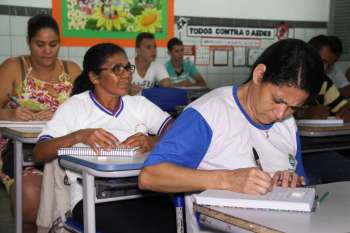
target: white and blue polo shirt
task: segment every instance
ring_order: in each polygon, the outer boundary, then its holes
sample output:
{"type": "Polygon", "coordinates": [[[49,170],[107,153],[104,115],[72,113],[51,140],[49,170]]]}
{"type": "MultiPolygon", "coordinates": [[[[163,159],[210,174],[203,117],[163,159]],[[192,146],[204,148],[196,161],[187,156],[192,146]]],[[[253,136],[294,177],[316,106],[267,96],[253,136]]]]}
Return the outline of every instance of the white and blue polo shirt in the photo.
{"type": "MultiPolygon", "coordinates": [[[[168,113],[163,111],[151,102],[142,96],[125,96],[119,97],[119,103],[116,109],[112,111],[104,107],[95,97],[92,91],[87,91],[73,96],[67,100],[58,108],[53,117],[45,126],[39,136],[39,141],[50,138],[54,138],[63,136],[81,129],[94,128],[102,128],[116,136],[121,142],[141,130],[147,133],[157,135],[161,135],[163,131],[172,120],[168,113]]],[[[71,183],[71,208],[73,208],[77,202],[82,199],[82,192],[81,185],[77,184],[76,179],[80,175],[70,171],[66,171],[71,183]]]]}
{"type": "MultiPolygon", "coordinates": [[[[238,87],[223,87],[212,91],[191,104],[186,109],[175,122],[172,127],[162,139],[152,152],[144,164],[144,166],[150,166],[166,162],[189,168],[210,170],[219,169],[236,169],[256,166],[252,150],[253,146],[260,156],[260,161],[264,171],[271,173],[281,170],[295,169],[300,175],[304,175],[301,161],[301,154],[299,138],[295,121],[293,117],[272,124],[264,125],[255,124],[245,111],[241,105],[237,96],[238,87]]],[[[186,201],[186,214],[192,211],[192,202],[186,201]]],[[[191,215],[192,221],[187,220],[187,223],[192,222],[189,227],[197,227],[193,223],[194,218],[191,215]]]]}

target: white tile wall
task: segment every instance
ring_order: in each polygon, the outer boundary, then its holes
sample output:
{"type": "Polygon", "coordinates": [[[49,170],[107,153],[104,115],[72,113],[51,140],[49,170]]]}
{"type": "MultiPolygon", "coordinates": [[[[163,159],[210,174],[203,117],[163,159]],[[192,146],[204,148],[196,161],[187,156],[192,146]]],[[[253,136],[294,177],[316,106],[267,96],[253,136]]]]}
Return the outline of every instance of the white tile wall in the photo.
{"type": "Polygon", "coordinates": [[[10,16],[6,15],[0,15],[0,35],[10,35],[10,16]]]}
{"type": "Polygon", "coordinates": [[[11,55],[13,56],[17,56],[25,54],[29,54],[29,49],[26,42],[26,37],[24,36],[11,36],[11,55]]]}
{"type": "Polygon", "coordinates": [[[27,30],[27,22],[30,17],[20,16],[10,16],[10,31],[11,35],[18,36],[26,36],[27,30]]]}
{"type": "Polygon", "coordinates": [[[0,55],[5,56],[3,55],[10,56],[11,56],[11,43],[10,36],[8,35],[0,35],[0,55]]]}
{"type": "MultiPolygon", "coordinates": [[[[29,53],[26,42],[26,28],[28,17],[16,16],[0,15],[0,62],[4,61],[7,57],[20,55],[29,53]]],[[[215,88],[224,85],[240,84],[248,78],[250,71],[248,67],[232,67],[232,53],[230,50],[229,55],[229,65],[226,67],[214,67],[212,64],[212,52],[210,52],[211,60],[209,66],[198,66],[198,68],[210,88],[215,88]]],[[[82,65],[83,57],[88,47],[61,47],[59,58],[72,60],[81,66],[82,65]]],[[[327,33],[327,29],[295,28],[290,29],[289,37],[301,39],[307,41],[314,36],[327,33]]],[[[186,37],[186,28],[180,34],[176,29],[175,35],[183,40],[185,44],[194,45],[201,45],[201,38],[186,37]]],[[[157,62],[165,62],[169,59],[168,57],[166,48],[158,48],[157,62]]],[[[135,57],[135,52],[134,48],[126,48],[127,54],[129,58],[135,57]]],[[[260,45],[264,48],[268,46],[274,42],[274,40],[262,40],[260,45]]],[[[345,63],[344,67],[350,63],[345,63]]]]}
{"type": "Polygon", "coordinates": [[[64,60],[68,59],[69,55],[68,57],[68,48],[66,47],[61,47],[59,53],[59,58],[62,59],[66,59],[64,60]]]}

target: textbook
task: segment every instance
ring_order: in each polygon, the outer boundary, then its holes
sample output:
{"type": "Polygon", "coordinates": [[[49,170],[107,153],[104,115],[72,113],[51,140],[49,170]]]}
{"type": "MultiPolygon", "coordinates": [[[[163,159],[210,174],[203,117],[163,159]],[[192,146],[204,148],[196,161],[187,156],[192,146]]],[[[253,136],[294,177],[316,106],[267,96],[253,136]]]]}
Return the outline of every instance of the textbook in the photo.
{"type": "Polygon", "coordinates": [[[250,208],[257,209],[279,210],[288,211],[294,211],[311,212],[314,203],[315,195],[315,188],[292,188],[274,187],[272,191],[264,195],[252,195],[235,192],[224,190],[207,190],[203,192],[196,196],[196,203],[200,205],[210,205],[228,207],[250,208]]]}
{"type": "Polygon", "coordinates": [[[136,155],[137,153],[138,148],[130,148],[122,147],[118,147],[109,151],[102,149],[100,149],[99,154],[96,154],[94,150],[89,147],[71,147],[61,148],[57,151],[58,156],[65,155],[73,156],[83,158],[94,157],[98,157],[96,158],[101,159],[115,157],[121,158],[126,157],[132,157],[136,155]]]}

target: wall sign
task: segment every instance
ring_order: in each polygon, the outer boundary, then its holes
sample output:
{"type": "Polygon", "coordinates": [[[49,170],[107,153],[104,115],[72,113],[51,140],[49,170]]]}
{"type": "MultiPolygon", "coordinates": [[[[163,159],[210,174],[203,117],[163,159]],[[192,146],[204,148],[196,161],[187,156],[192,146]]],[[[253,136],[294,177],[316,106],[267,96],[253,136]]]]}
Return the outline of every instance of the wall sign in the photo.
{"type": "Polygon", "coordinates": [[[254,28],[232,27],[222,27],[200,26],[196,26],[188,25],[187,28],[187,36],[196,37],[210,37],[233,38],[248,38],[269,39],[273,39],[275,35],[274,30],[273,28],[254,28]]]}
{"type": "Polygon", "coordinates": [[[62,33],[61,44],[67,46],[90,46],[97,43],[108,42],[116,43],[123,46],[134,47],[134,40],[138,33],[143,32],[149,32],[154,33],[157,40],[157,46],[166,47],[167,40],[173,36],[174,21],[173,10],[173,1],[159,0],[138,1],[130,0],[52,0],[52,9],[54,18],[58,21],[62,33]]]}
{"type": "Polygon", "coordinates": [[[228,38],[201,38],[201,45],[204,46],[220,46],[239,47],[260,47],[261,45],[261,40],[259,39],[246,39],[228,38]]]}

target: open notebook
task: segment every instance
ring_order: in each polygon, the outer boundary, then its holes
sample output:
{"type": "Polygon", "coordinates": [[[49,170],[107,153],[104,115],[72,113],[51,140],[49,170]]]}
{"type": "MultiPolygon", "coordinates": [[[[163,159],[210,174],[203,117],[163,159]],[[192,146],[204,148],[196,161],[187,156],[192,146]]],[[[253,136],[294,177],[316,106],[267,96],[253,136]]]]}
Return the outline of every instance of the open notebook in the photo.
{"type": "Polygon", "coordinates": [[[212,205],[216,206],[237,207],[243,208],[266,209],[274,210],[297,211],[311,212],[313,205],[315,197],[315,188],[289,188],[275,187],[272,191],[264,195],[252,195],[240,193],[224,190],[207,190],[203,192],[196,196],[196,203],[200,205],[212,205]]]}
{"type": "Polygon", "coordinates": [[[101,149],[99,154],[97,154],[89,147],[76,147],[60,148],[58,151],[58,156],[65,155],[73,156],[83,158],[93,157],[97,157],[98,159],[102,159],[114,157],[122,158],[125,157],[133,157],[137,152],[138,148],[128,148],[120,146],[116,148],[109,151],[101,149]]]}

